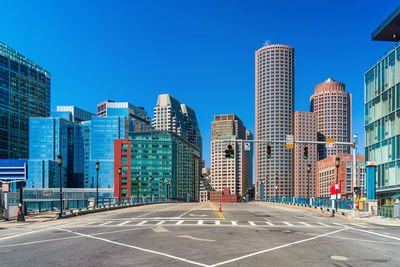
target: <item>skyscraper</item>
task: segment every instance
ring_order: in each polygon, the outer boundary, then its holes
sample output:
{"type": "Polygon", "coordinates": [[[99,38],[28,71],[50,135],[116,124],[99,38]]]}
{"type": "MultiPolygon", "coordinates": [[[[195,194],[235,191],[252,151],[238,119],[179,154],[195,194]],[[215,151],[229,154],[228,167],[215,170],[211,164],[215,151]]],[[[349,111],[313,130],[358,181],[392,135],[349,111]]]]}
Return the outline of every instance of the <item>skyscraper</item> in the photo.
{"type": "Polygon", "coordinates": [[[224,190],[226,188],[230,188],[230,193],[243,196],[247,192],[249,170],[247,169],[253,167],[249,165],[248,156],[248,152],[244,150],[244,144],[241,142],[236,142],[233,140],[246,140],[246,129],[240,119],[234,114],[228,114],[224,115],[216,115],[212,123],[211,162],[211,184],[215,190],[220,191],[224,190]],[[230,144],[235,152],[235,158],[225,158],[225,151],[227,148],[230,144]]]}
{"type": "MultiPolygon", "coordinates": [[[[318,141],[324,141],[328,138],[333,138],[338,142],[351,142],[351,94],[345,91],[345,84],[329,78],[324,82],[316,86],[314,94],[310,97],[310,111],[315,113],[316,117],[318,141]]],[[[347,145],[335,145],[334,147],[328,148],[324,145],[318,145],[318,161],[338,154],[350,154],[350,147],[347,145]]]]}
{"type": "MultiPolygon", "coordinates": [[[[294,197],[315,197],[316,172],[317,154],[317,144],[296,144],[294,147],[294,197]],[[304,160],[304,149],[306,146],[308,150],[308,158],[304,160]],[[307,172],[307,165],[310,164],[310,173],[307,172]]],[[[294,117],[294,139],[297,141],[317,141],[316,120],[315,114],[311,112],[296,111],[294,117]]]]}
{"type": "MultiPolygon", "coordinates": [[[[267,45],[256,51],[255,75],[255,116],[255,136],[256,140],[285,140],[287,135],[293,135],[294,93],[294,48],[286,45],[267,45]]],[[[266,181],[265,192],[264,196],[269,197],[274,196],[274,178],[278,175],[279,188],[277,196],[292,196],[292,150],[286,149],[284,144],[270,143],[272,154],[271,158],[267,160],[266,153],[267,144],[263,143],[257,143],[255,157],[255,177],[256,183],[262,180],[266,181]]],[[[256,196],[259,196],[257,187],[256,196]]]]}
{"type": "Polygon", "coordinates": [[[6,45],[0,42],[0,159],[8,159],[28,158],[29,154],[29,117],[46,117],[50,115],[50,73],[33,62],[6,45]]]}
{"type": "Polygon", "coordinates": [[[154,109],[154,117],[152,121],[152,125],[155,130],[162,130],[174,132],[191,143],[197,147],[202,151],[202,143],[201,134],[199,129],[195,112],[193,109],[184,104],[180,104],[179,100],[168,94],[163,94],[158,96],[156,107],[154,109]]]}

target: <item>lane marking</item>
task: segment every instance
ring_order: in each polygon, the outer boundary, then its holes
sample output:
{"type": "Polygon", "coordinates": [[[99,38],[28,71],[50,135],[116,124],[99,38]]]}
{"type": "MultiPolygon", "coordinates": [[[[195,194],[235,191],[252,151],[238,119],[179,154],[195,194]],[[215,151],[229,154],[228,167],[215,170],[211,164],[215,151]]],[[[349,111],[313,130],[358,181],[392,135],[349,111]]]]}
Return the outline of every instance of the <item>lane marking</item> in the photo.
{"type": "Polygon", "coordinates": [[[182,218],[181,217],[194,210],[197,210],[205,206],[204,204],[199,207],[196,207],[186,212],[185,212],[182,214],[178,216],[178,217],[182,218]]]}
{"type": "Polygon", "coordinates": [[[37,230],[32,231],[18,234],[4,237],[0,238],[0,240],[3,240],[15,237],[26,235],[39,232],[43,231],[48,230],[54,229],[54,227],[50,227],[52,228],[49,228],[37,230]]]}
{"type": "MultiPolygon", "coordinates": [[[[132,218],[130,219],[135,219],[140,218],[147,215],[154,213],[163,211],[174,208],[177,206],[175,202],[173,205],[173,206],[168,207],[164,209],[154,211],[143,214],[132,218]]],[[[166,206],[162,204],[161,204],[159,205],[166,206]]],[[[168,205],[170,204],[165,204],[168,205]]]]}
{"type": "Polygon", "coordinates": [[[338,223],[332,223],[334,224],[342,227],[346,227],[350,228],[350,226],[348,226],[338,223]]]}
{"type": "Polygon", "coordinates": [[[316,222],[319,224],[325,227],[330,227],[330,226],[321,222],[316,222]]]}
{"type": "Polygon", "coordinates": [[[112,223],[112,221],[108,221],[99,225],[97,226],[102,226],[112,223]]]}
{"type": "Polygon", "coordinates": [[[252,253],[239,257],[229,260],[221,262],[212,265],[208,265],[213,267],[218,266],[237,261],[247,258],[264,253],[272,251],[291,246],[297,244],[302,243],[313,240],[323,237],[327,236],[343,231],[350,229],[346,227],[346,228],[323,234],[309,238],[290,243],[289,243],[271,248],[252,253]]]}
{"type": "Polygon", "coordinates": [[[135,225],[142,225],[148,222],[149,221],[145,220],[141,222],[135,225]]]}
{"type": "Polygon", "coordinates": [[[235,221],[231,221],[232,226],[233,225],[237,225],[237,222],[235,221]]]}
{"type": "Polygon", "coordinates": [[[59,228],[55,228],[61,230],[62,230],[73,233],[77,235],[78,235],[94,239],[106,242],[117,245],[135,249],[138,250],[146,252],[163,256],[177,260],[195,265],[201,266],[205,266],[205,267],[209,266],[209,265],[194,261],[182,258],[168,254],[152,250],[139,247],[122,243],[94,236],[71,231],[67,229],[59,228]]]}
{"type": "Polygon", "coordinates": [[[181,220],[177,222],[176,221],[176,225],[179,225],[183,223],[184,221],[185,220],[181,220]]]}
{"type": "Polygon", "coordinates": [[[181,235],[176,237],[191,239],[191,240],[202,241],[210,242],[214,242],[217,240],[206,239],[194,237],[190,235],[181,235]]]}
{"type": "Polygon", "coordinates": [[[364,228],[368,228],[369,227],[364,225],[353,223],[348,223],[355,226],[364,228]]]}
{"type": "Polygon", "coordinates": [[[163,220],[157,223],[155,224],[157,225],[161,225],[167,221],[163,220]]]}
{"type": "Polygon", "coordinates": [[[204,221],[203,220],[199,220],[197,223],[198,225],[202,225],[204,221]]]}
{"type": "Polygon", "coordinates": [[[121,226],[126,224],[132,221],[127,221],[123,222],[117,225],[120,226],[121,226]]]}
{"type": "Polygon", "coordinates": [[[276,226],[272,223],[267,221],[266,222],[264,222],[270,226],[276,226]]]}
{"type": "Polygon", "coordinates": [[[392,239],[399,240],[400,242],[400,238],[398,237],[391,236],[387,235],[374,232],[361,229],[353,228],[354,227],[349,227],[349,229],[358,231],[372,234],[379,236],[380,236],[392,239]]]}
{"type": "Polygon", "coordinates": [[[254,222],[250,221],[248,221],[249,224],[253,226],[257,226],[256,225],[254,222]]]}
{"type": "Polygon", "coordinates": [[[282,222],[285,224],[289,226],[294,226],[294,225],[288,222],[282,222]]]}
{"type": "Polygon", "coordinates": [[[216,225],[220,225],[221,224],[219,220],[216,220],[215,223],[216,225]]]}
{"type": "Polygon", "coordinates": [[[299,222],[299,223],[304,225],[308,227],[312,227],[313,226],[309,224],[304,222],[299,222]]]}
{"type": "Polygon", "coordinates": [[[209,201],[209,205],[213,208],[215,208],[213,209],[217,212],[218,216],[222,219],[225,219],[222,213],[223,212],[219,212],[219,208],[218,208],[213,204],[210,202],[209,201]]]}

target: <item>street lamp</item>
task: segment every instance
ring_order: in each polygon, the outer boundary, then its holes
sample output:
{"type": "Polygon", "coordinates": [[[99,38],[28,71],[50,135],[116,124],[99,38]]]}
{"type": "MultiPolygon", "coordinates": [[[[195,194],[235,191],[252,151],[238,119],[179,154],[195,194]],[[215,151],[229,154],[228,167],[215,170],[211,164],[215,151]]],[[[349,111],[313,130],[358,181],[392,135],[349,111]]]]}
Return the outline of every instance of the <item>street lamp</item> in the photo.
{"type": "Polygon", "coordinates": [[[307,168],[308,182],[307,181],[308,187],[307,196],[308,204],[310,204],[310,176],[311,168],[311,164],[307,164],[307,168]]]}
{"type": "Polygon", "coordinates": [[[97,161],[95,166],[97,174],[96,185],[96,207],[98,207],[98,188],[99,188],[98,184],[98,180],[99,166],[99,161],[97,161]]]}
{"type": "Polygon", "coordinates": [[[278,186],[277,185],[278,175],[276,172],[275,179],[275,191],[274,189],[275,193],[275,203],[277,200],[277,192],[278,186]]]}
{"type": "Polygon", "coordinates": [[[122,191],[121,187],[122,187],[121,177],[122,171],[122,169],[121,166],[118,170],[119,178],[119,182],[118,180],[119,186],[118,195],[119,201],[119,205],[121,205],[121,199],[122,191]]]}
{"type": "Polygon", "coordinates": [[[63,210],[63,203],[62,188],[62,184],[61,171],[62,161],[62,156],[59,154],[57,157],[57,163],[59,167],[59,182],[60,204],[60,211],[59,218],[63,217],[62,216],[63,210]]]}
{"type": "Polygon", "coordinates": [[[140,184],[139,180],[140,176],[139,177],[139,172],[137,172],[137,192],[138,202],[140,203],[139,193],[140,189],[140,184]]]}
{"type": "Polygon", "coordinates": [[[338,157],[336,157],[335,161],[335,165],[337,170],[336,175],[335,192],[336,192],[335,207],[335,213],[337,212],[338,200],[338,192],[337,192],[339,188],[339,185],[337,189],[336,187],[338,184],[338,171],[340,164],[340,158],[338,157]]]}
{"type": "Polygon", "coordinates": [[[162,196],[161,189],[162,179],[159,179],[159,194],[160,200],[162,196]]]}

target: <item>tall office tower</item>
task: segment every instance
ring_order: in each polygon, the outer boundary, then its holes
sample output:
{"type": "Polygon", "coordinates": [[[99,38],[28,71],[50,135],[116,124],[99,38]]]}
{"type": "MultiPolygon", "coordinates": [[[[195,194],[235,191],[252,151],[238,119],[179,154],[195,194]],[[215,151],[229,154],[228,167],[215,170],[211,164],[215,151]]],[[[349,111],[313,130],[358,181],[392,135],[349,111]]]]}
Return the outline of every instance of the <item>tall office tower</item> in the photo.
{"type": "MultiPolygon", "coordinates": [[[[248,182],[247,184],[248,188],[252,187],[253,185],[253,159],[254,149],[254,145],[251,141],[249,144],[250,146],[250,150],[245,150],[247,154],[248,164],[248,182]]],[[[253,140],[253,134],[247,128],[246,133],[246,140],[253,140]]]]}
{"type": "MultiPolygon", "coordinates": [[[[317,152],[317,144],[296,144],[294,147],[294,197],[315,197],[316,174],[317,152]],[[307,159],[304,158],[304,148],[307,147],[308,155],[307,159]],[[308,163],[310,166],[310,170],[308,173],[308,163]]],[[[317,141],[316,120],[315,114],[311,112],[297,111],[294,115],[294,137],[295,141],[317,141]]]]}
{"type": "Polygon", "coordinates": [[[93,116],[95,116],[95,114],[79,108],[75,106],[57,106],[57,112],[58,116],[62,116],[63,111],[65,115],[65,119],[67,119],[73,122],[74,123],[80,123],[84,121],[90,121],[93,116]],[[67,118],[67,116],[71,116],[71,118],[67,118]]]}
{"type": "MultiPolygon", "coordinates": [[[[372,189],[376,183],[376,198],[381,200],[381,203],[395,203],[400,201],[400,71],[400,45],[398,42],[400,39],[399,29],[400,25],[400,7],[396,8],[371,35],[371,40],[380,41],[396,42],[391,48],[384,53],[380,53],[369,68],[364,75],[364,103],[365,117],[364,121],[365,137],[365,161],[374,161],[376,164],[375,180],[367,180],[367,188],[372,189]]],[[[373,178],[373,175],[367,176],[373,178]]]]}
{"type": "Polygon", "coordinates": [[[246,129],[243,125],[242,121],[234,114],[228,114],[226,115],[216,115],[212,123],[211,162],[211,184],[215,190],[220,191],[226,188],[230,188],[230,193],[242,196],[246,194],[248,181],[248,168],[250,167],[248,161],[248,153],[244,149],[244,144],[241,142],[234,142],[235,139],[246,140],[246,129]],[[226,158],[224,153],[230,143],[235,153],[233,158],[226,158]]]}
{"type": "Polygon", "coordinates": [[[201,151],[202,149],[202,139],[201,135],[196,116],[195,111],[191,108],[185,104],[181,104],[181,110],[185,117],[185,122],[187,126],[188,137],[188,141],[192,144],[199,148],[201,151]]]}
{"type": "MultiPolygon", "coordinates": [[[[316,117],[318,141],[324,141],[328,138],[333,138],[338,142],[351,142],[351,94],[345,91],[345,87],[344,83],[338,82],[330,78],[324,82],[316,86],[314,94],[310,98],[310,110],[315,113],[316,117]]],[[[318,161],[338,154],[350,154],[350,147],[347,145],[335,145],[334,147],[328,148],[324,145],[318,145],[318,161]]]]}
{"type": "Polygon", "coordinates": [[[191,143],[197,147],[202,151],[202,140],[196,117],[195,111],[191,108],[184,104],[180,105],[180,101],[168,94],[163,94],[158,96],[156,107],[154,109],[154,117],[152,121],[152,125],[155,130],[160,130],[171,131],[177,134],[191,143]]]}
{"type": "Polygon", "coordinates": [[[133,124],[133,128],[135,132],[152,130],[151,123],[151,119],[147,116],[147,112],[145,111],[143,107],[138,107],[128,102],[115,102],[111,100],[105,100],[97,105],[97,115],[100,117],[104,117],[123,116],[127,117],[131,120],[133,124]]]}
{"type": "Polygon", "coordinates": [[[29,154],[29,117],[46,117],[50,115],[50,73],[33,62],[6,45],[0,42],[0,159],[9,159],[28,158],[29,154]]]}
{"type": "MultiPolygon", "coordinates": [[[[255,136],[256,140],[285,140],[287,135],[293,135],[294,93],[294,48],[286,45],[267,45],[256,51],[255,75],[255,116],[255,136]]],[[[274,196],[274,182],[277,176],[280,185],[276,196],[292,196],[292,178],[292,150],[286,149],[285,144],[271,143],[272,158],[268,159],[266,155],[267,149],[267,144],[263,143],[256,143],[255,148],[255,181],[257,185],[262,181],[266,181],[264,188],[267,198],[274,196]]],[[[256,196],[259,197],[258,188],[256,185],[256,196]]]]}

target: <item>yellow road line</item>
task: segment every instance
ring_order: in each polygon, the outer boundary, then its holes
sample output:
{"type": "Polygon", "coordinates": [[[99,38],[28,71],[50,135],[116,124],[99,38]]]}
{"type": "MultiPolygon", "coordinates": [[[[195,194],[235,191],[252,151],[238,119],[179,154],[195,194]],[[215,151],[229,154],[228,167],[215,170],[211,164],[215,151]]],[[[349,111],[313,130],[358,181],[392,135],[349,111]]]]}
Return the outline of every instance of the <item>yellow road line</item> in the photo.
{"type": "Polygon", "coordinates": [[[215,209],[219,217],[219,218],[224,219],[225,219],[221,211],[220,213],[219,210],[215,205],[210,202],[209,201],[209,205],[215,209]]]}

